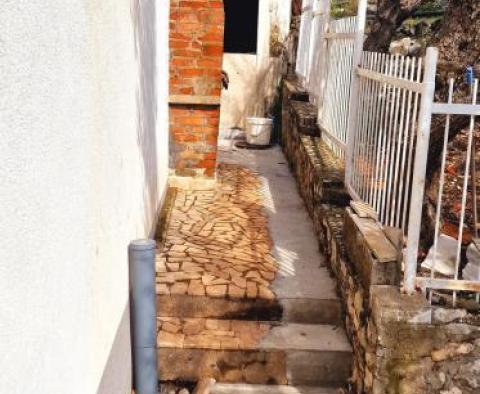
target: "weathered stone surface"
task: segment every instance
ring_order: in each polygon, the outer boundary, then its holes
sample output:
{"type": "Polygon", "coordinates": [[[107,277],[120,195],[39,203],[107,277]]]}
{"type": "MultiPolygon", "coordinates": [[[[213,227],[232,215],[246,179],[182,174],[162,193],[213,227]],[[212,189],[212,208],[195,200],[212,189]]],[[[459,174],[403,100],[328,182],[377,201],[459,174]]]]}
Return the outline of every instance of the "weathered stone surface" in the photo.
{"type": "Polygon", "coordinates": [[[371,219],[360,218],[348,208],[345,215],[344,236],[345,247],[348,257],[354,263],[356,272],[358,273],[366,289],[373,285],[399,285],[399,270],[400,264],[397,260],[397,254],[394,247],[388,239],[382,232],[379,226],[371,219]],[[379,249],[383,248],[391,252],[385,256],[390,256],[390,261],[380,261],[369,245],[368,237],[374,237],[379,249]],[[376,230],[359,228],[360,222],[368,222],[372,223],[376,230]],[[369,234],[376,232],[376,234],[369,234]]]}
{"type": "Polygon", "coordinates": [[[186,295],[179,296],[175,295],[157,295],[157,310],[159,316],[184,316],[204,318],[220,318],[259,319],[267,321],[278,320],[282,318],[282,305],[276,300],[273,301],[264,299],[256,298],[251,299],[245,298],[217,298],[186,295]]]}
{"type": "Polygon", "coordinates": [[[172,347],[185,348],[196,348],[221,350],[250,349],[259,349],[263,338],[268,334],[272,327],[270,324],[246,321],[192,318],[178,319],[174,320],[170,318],[158,318],[158,346],[168,348],[172,347]]]}
{"type": "MultiPolygon", "coordinates": [[[[331,203],[346,206],[350,199],[344,187],[344,167],[342,161],[335,157],[331,151],[321,139],[317,136],[302,134],[306,131],[303,125],[311,123],[309,113],[316,113],[315,109],[304,110],[305,105],[289,99],[293,95],[287,83],[284,87],[284,99],[282,111],[283,116],[282,129],[282,146],[293,172],[296,176],[300,192],[305,201],[309,213],[313,218],[314,204],[319,203],[331,203]]],[[[307,131],[307,134],[316,134],[307,131]]]]}
{"type": "Polygon", "coordinates": [[[232,284],[231,283],[228,287],[228,295],[233,298],[243,298],[245,295],[245,289],[243,288],[241,288],[232,284]]]}
{"type": "Polygon", "coordinates": [[[250,298],[256,298],[258,293],[257,286],[254,282],[249,281],[248,283],[247,281],[247,297],[250,298]]]}
{"type": "Polygon", "coordinates": [[[205,294],[205,288],[200,280],[192,280],[189,284],[188,291],[188,295],[195,296],[204,296],[205,294]]]}
{"type": "Polygon", "coordinates": [[[265,212],[260,180],[256,173],[239,165],[221,164],[218,169],[217,183],[210,190],[178,190],[172,200],[169,221],[163,234],[164,239],[157,256],[157,291],[159,295],[223,298],[230,300],[244,299],[253,301],[259,298],[273,301],[275,297],[270,287],[277,270],[277,263],[271,254],[272,244],[265,212]],[[260,296],[257,286],[263,286],[260,296]],[[247,280],[252,283],[247,287],[247,280]]]}
{"type": "Polygon", "coordinates": [[[183,295],[187,293],[189,284],[186,282],[176,282],[171,286],[170,291],[172,295],[183,295]]]}
{"type": "Polygon", "coordinates": [[[227,288],[229,288],[225,285],[211,285],[206,287],[206,293],[208,296],[215,297],[225,297],[227,293],[227,288]]]}
{"type": "Polygon", "coordinates": [[[175,333],[175,334],[165,331],[160,331],[158,335],[158,342],[159,346],[164,347],[182,348],[184,344],[184,335],[180,333],[175,333]]]}
{"type": "Polygon", "coordinates": [[[219,382],[235,382],[254,383],[265,380],[270,384],[288,384],[285,359],[285,355],[280,352],[258,353],[235,351],[187,349],[163,349],[159,354],[159,376],[161,380],[171,381],[175,380],[196,381],[200,378],[213,378],[219,382]]]}

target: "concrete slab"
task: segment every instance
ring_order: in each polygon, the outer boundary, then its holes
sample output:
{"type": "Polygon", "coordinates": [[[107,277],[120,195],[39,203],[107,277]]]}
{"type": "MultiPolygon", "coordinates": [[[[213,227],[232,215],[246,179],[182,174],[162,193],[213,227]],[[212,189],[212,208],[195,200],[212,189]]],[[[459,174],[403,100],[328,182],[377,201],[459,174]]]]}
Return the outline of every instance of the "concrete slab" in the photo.
{"type": "Polygon", "coordinates": [[[273,284],[273,289],[280,300],[287,299],[337,300],[335,284],[324,264],[324,258],[318,249],[318,242],[314,234],[313,225],[304,206],[303,202],[297,190],[295,181],[290,172],[286,161],[279,147],[259,151],[251,150],[240,150],[234,147],[230,149],[220,149],[219,160],[223,162],[243,165],[257,171],[262,178],[265,200],[265,206],[269,219],[270,232],[274,242],[274,254],[280,265],[280,270],[273,284]]]}
{"type": "Polygon", "coordinates": [[[211,389],[211,394],[336,394],[336,389],[331,388],[313,387],[276,386],[262,385],[235,384],[217,384],[211,389]]]}
{"type": "Polygon", "coordinates": [[[266,337],[261,342],[259,347],[268,350],[287,350],[303,351],[348,352],[352,351],[350,343],[348,342],[344,329],[337,326],[327,325],[315,325],[290,323],[284,325],[273,327],[266,337]]]}

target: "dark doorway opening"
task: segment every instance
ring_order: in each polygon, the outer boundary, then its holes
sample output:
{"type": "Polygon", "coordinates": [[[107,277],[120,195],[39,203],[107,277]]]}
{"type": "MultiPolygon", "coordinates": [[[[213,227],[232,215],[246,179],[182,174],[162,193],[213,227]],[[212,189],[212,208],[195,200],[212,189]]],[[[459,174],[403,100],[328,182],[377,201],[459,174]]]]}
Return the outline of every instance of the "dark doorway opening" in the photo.
{"type": "Polygon", "coordinates": [[[224,0],[225,18],[225,26],[224,53],[249,53],[256,54],[257,50],[258,19],[259,7],[259,0],[224,0]]]}

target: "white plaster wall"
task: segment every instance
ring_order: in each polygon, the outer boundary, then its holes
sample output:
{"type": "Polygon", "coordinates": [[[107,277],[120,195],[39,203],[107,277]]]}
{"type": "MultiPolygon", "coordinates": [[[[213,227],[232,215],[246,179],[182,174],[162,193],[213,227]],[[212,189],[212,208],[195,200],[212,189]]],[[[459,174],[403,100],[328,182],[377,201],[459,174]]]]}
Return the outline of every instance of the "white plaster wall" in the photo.
{"type": "Polygon", "coordinates": [[[167,96],[168,84],[168,0],[158,0],[158,8],[152,0],[3,0],[0,4],[0,160],[0,368],[0,392],[12,394],[50,394],[129,393],[131,382],[129,330],[127,246],[130,240],[151,234],[166,186],[168,145],[167,96]]]}
{"type": "Polygon", "coordinates": [[[276,89],[280,80],[282,67],[279,59],[270,57],[270,41],[272,25],[278,26],[281,40],[286,40],[289,31],[291,16],[291,0],[259,0],[259,16],[257,46],[257,55],[225,53],[223,61],[223,69],[228,73],[230,82],[229,90],[222,90],[221,104],[220,128],[224,130],[236,127],[244,128],[246,116],[263,116],[273,102],[276,95],[276,89]]]}
{"type": "Polygon", "coordinates": [[[241,128],[245,128],[245,118],[252,114],[252,110],[253,98],[256,94],[257,56],[250,54],[239,54],[225,53],[223,57],[223,62],[222,69],[227,72],[229,79],[229,85],[228,90],[222,90],[221,100],[220,129],[226,129],[236,127],[241,128]]]}

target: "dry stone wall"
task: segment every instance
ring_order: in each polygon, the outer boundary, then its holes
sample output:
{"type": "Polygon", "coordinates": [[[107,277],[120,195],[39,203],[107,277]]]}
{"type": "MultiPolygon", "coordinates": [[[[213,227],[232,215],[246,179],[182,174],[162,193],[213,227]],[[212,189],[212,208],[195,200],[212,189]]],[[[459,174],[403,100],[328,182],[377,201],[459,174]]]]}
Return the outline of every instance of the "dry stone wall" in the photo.
{"type": "Polygon", "coordinates": [[[297,180],[298,187],[313,221],[320,248],[327,257],[326,261],[337,281],[337,288],[342,301],[344,322],[354,350],[354,363],[350,382],[354,393],[393,394],[434,394],[467,394],[480,393],[480,318],[460,309],[432,308],[422,295],[412,296],[403,295],[400,290],[400,254],[391,239],[370,219],[360,217],[349,207],[349,199],[343,184],[344,172],[343,165],[320,139],[320,132],[312,123],[312,115],[317,112],[294,79],[284,82],[283,93],[282,145],[285,155],[297,180]],[[372,231],[387,250],[395,252],[380,256],[373,252],[369,237],[372,231]]]}

